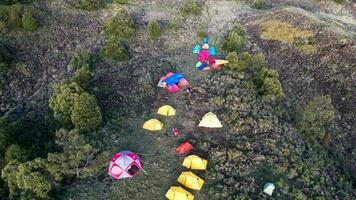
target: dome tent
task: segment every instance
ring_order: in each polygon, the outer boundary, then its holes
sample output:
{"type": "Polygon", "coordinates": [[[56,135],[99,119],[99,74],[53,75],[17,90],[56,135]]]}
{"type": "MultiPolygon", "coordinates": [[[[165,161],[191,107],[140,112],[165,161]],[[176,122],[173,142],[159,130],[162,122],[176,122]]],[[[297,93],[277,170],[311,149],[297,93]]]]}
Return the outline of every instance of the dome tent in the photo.
{"type": "Polygon", "coordinates": [[[205,114],[199,124],[198,127],[213,128],[221,128],[223,127],[221,123],[215,114],[211,112],[209,112],[205,114]]]}
{"type": "Polygon", "coordinates": [[[196,155],[191,155],[184,158],[183,163],[182,165],[188,168],[189,169],[201,170],[205,170],[207,166],[207,160],[203,159],[196,155]]]}
{"type": "Polygon", "coordinates": [[[194,198],[194,196],[192,194],[181,187],[172,186],[167,192],[166,195],[167,199],[172,200],[193,200],[194,198]]]}
{"type": "Polygon", "coordinates": [[[161,107],[160,107],[157,112],[159,114],[165,116],[174,116],[176,114],[176,110],[171,106],[169,105],[165,105],[161,107]]]}
{"type": "Polygon", "coordinates": [[[142,163],[139,157],[134,153],[130,151],[121,151],[113,156],[111,160],[108,172],[109,175],[116,179],[129,178],[130,178],[139,173],[142,169],[142,163]]]}
{"type": "Polygon", "coordinates": [[[143,126],[144,129],[152,131],[158,131],[162,129],[163,127],[163,123],[156,119],[151,119],[147,121],[146,121],[143,126]]]}
{"type": "Polygon", "coordinates": [[[178,182],[185,186],[186,187],[195,190],[201,190],[202,187],[204,183],[204,180],[199,177],[192,172],[188,171],[190,172],[182,172],[180,176],[178,178],[178,182]]]}

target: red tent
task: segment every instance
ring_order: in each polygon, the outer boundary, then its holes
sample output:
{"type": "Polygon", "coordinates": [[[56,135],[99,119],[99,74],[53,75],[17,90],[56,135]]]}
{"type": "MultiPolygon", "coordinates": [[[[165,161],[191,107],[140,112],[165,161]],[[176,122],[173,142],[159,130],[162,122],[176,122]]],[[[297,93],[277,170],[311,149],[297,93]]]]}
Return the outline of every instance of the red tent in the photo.
{"type": "Polygon", "coordinates": [[[189,143],[189,142],[185,142],[183,143],[176,148],[176,150],[179,154],[183,154],[187,152],[193,148],[192,144],[189,143]]]}

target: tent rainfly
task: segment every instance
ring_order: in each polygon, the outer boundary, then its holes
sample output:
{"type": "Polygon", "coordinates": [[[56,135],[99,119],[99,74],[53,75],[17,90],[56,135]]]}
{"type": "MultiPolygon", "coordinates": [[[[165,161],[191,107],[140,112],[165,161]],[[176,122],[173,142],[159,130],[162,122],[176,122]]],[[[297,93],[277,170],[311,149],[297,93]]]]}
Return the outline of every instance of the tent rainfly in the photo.
{"type": "Polygon", "coordinates": [[[194,198],[194,196],[192,194],[181,187],[172,186],[168,191],[167,190],[166,196],[168,200],[193,200],[194,198]]]}
{"type": "Polygon", "coordinates": [[[108,172],[108,174],[112,177],[116,179],[130,178],[139,173],[142,169],[142,164],[140,158],[134,153],[130,151],[121,151],[113,156],[111,160],[108,172]]]}
{"type": "Polygon", "coordinates": [[[159,114],[165,116],[174,116],[176,114],[176,110],[171,106],[169,105],[165,105],[161,107],[160,107],[157,112],[159,114]]]}
{"type": "Polygon", "coordinates": [[[205,114],[199,124],[198,127],[213,128],[221,128],[223,127],[221,123],[215,114],[211,112],[209,112],[205,114]]]}
{"type": "Polygon", "coordinates": [[[193,148],[192,144],[188,142],[185,142],[183,143],[176,148],[176,150],[179,154],[183,154],[189,151],[193,148]]]}
{"type": "Polygon", "coordinates": [[[264,187],[264,188],[263,192],[270,196],[272,196],[273,191],[275,188],[274,184],[269,182],[265,184],[264,187]]]}
{"type": "Polygon", "coordinates": [[[182,172],[180,176],[178,178],[178,182],[185,186],[186,187],[195,190],[201,190],[202,187],[204,183],[204,180],[199,177],[193,173],[189,171],[190,172],[182,172]]]}
{"type": "Polygon", "coordinates": [[[201,170],[205,170],[207,166],[207,160],[203,159],[196,155],[191,155],[184,158],[183,163],[182,165],[188,168],[188,169],[201,170]]]}
{"type": "Polygon", "coordinates": [[[152,131],[158,131],[162,129],[163,127],[163,123],[156,119],[151,119],[147,121],[146,121],[143,126],[144,129],[152,131]]]}

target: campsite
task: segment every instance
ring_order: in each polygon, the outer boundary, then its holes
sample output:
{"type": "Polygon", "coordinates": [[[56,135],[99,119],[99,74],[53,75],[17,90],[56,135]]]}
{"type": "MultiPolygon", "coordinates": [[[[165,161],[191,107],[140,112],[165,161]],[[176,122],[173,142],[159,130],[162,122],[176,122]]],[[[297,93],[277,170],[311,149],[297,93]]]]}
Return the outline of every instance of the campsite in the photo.
{"type": "Polygon", "coordinates": [[[351,200],[356,199],[356,99],[356,3],[351,0],[290,1],[266,0],[23,0],[5,0],[0,3],[0,199],[9,200],[83,200],[161,200],[231,200],[244,199],[351,200]]]}

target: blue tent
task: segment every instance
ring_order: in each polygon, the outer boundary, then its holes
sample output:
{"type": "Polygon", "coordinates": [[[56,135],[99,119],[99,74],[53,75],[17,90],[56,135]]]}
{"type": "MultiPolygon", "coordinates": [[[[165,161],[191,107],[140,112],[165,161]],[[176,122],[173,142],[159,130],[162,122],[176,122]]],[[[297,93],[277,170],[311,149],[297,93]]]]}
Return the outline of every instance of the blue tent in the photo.
{"type": "Polygon", "coordinates": [[[179,81],[183,78],[185,77],[181,74],[179,73],[174,73],[173,75],[163,80],[162,82],[164,82],[171,86],[175,84],[179,83],[179,81]]]}
{"type": "Polygon", "coordinates": [[[193,47],[192,51],[194,54],[198,54],[202,48],[201,49],[200,45],[197,45],[193,47]]]}

